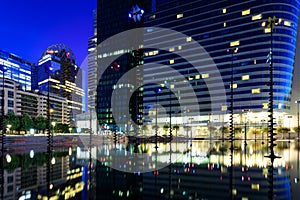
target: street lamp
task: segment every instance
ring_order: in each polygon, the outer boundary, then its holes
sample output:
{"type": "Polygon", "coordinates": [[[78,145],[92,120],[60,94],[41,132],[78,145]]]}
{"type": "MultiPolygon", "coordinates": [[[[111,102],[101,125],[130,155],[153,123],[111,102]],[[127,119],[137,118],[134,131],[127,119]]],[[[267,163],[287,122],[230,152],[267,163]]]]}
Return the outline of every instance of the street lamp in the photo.
{"type": "Polygon", "coordinates": [[[53,129],[52,134],[54,134],[54,130],[56,123],[57,122],[52,121],[54,122],[51,122],[52,127],[53,129]]]}
{"type": "MultiPolygon", "coordinates": [[[[299,127],[300,129],[299,115],[299,106],[300,100],[294,102],[297,104],[297,129],[298,139],[297,137],[298,144],[299,142],[300,132],[299,127]]],[[[299,143],[298,145],[299,147],[299,143]]]]}
{"type": "Polygon", "coordinates": [[[227,49],[227,52],[231,54],[231,71],[230,88],[230,144],[231,144],[230,148],[231,154],[230,156],[231,160],[230,177],[230,199],[234,198],[233,197],[233,148],[234,148],[233,144],[234,138],[233,121],[233,109],[234,111],[233,104],[233,83],[234,79],[233,68],[233,54],[238,52],[238,48],[230,48],[232,49],[227,49]]]}
{"type": "Polygon", "coordinates": [[[267,157],[271,159],[271,163],[268,170],[270,174],[268,175],[269,179],[268,181],[270,185],[269,188],[270,188],[269,195],[269,199],[273,199],[274,193],[274,187],[273,189],[274,183],[274,168],[273,164],[275,159],[279,157],[275,155],[274,150],[276,138],[274,138],[274,127],[274,121],[273,114],[274,116],[273,103],[273,52],[273,29],[276,25],[280,24],[282,20],[278,19],[274,16],[273,17],[273,18],[269,17],[267,21],[263,22],[262,25],[264,27],[268,27],[270,30],[270,52],[268,56],[267,62],[271,63],[270,64],[269,70],[270,74],[270,82],[269,101],[268,110],[269,114],[268,129],[268,136],[270,140],[269,143],[270,153],[267,157]]]}

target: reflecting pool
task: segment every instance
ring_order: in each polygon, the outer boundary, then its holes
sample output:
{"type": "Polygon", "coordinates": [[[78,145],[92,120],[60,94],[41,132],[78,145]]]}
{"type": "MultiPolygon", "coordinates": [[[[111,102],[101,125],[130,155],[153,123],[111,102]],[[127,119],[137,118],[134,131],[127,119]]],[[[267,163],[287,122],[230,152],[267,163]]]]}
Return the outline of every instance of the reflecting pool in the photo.
{"type": "Polygon", "coordinates": [[[251,199],[300,199],[299,185],[299,147],[296,140],[277,140],[274,152],[278,157],[272,163],[270,158],[266,157],[270,152],[267,141],[250,139],[246,140],[235,140],[231,152],[229,140],[212,140],[208,139],[194,140],[174,139],[170,142],[162,141],[157,142],[149,141],[114,141],[104,136],[74,135],[67,136],[55,136],[53,141],[50,145],[46,136],[14,136],[7,137],[1,156],[1,199],[23,199],[102,199],[106,200],[113,199],[142,199],[146,200],[161,199],[186,199],[190,200],[203,199],[240,199],[244,200],[251,199]]]}

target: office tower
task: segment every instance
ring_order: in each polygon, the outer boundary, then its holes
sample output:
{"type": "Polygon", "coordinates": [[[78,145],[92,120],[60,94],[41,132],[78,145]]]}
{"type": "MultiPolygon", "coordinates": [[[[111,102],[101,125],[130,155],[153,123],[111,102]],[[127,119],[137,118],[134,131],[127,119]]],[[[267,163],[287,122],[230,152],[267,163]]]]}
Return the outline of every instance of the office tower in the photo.
{"type": "MultiPolygon", "coordinates": [[[[284,125],[284,119],[290,108],[291,90],[294,67],[294,62],[298,25],[299,1],[253,1],[249,0],[240,2],[234,1],[195,1],[167,0],[165,1],[157,1],[155,12],[145,13],[144,27],[158,27],[170,29],[185,34],[186,38],[180,44],[165,41],[168,51],[157,50],[154,55],[153,51],[145,52],[144,62],[157,62],[166,65],[179,72],[193,89],[198,99],[199,110],[190,111],[184,108],[188,103],[188,94],[185,94],[186,100],[181,107],[170,104],[169,94],[166,90],[159,95],[159,102],[168,108],[172,106],[172,114],[179,124],[192,124],[198,127],[206,125],[211,122],[218,124],[229,121],[227,115],[230,109],[231,87],[233,88],[233,100],[234,120],[236,124],[247,123],[258,124],[267,123],[270,86],[270,54],[273,54],[273,95],[275,124],[284,125]],[[194,41],[201,45],[207,52],[205,59],[202,55],[194,55],[194,51],[188,46],[194,41]],[[271,27],[262,27],[263,21],[273,20],[275,16],[281,18],[272,30],[271,37],[271,27]],[[223,86],[217,80],[217,71],[212,70],[209,62],[204,61],[210,57],[220,73],[223,86]],[[226,100],[221,100],[224,95],[221,91],[224,87],[226,100]],[[202,66],[193,66],[192,64],[199,61],[202,66]],[[178,56],[181,52],[188,56],[184,58],[178,56]],[[231,75],[234,79],[231,86],[231,75]],[[174,114],[180,109],[180,114],[174,114]],[[214,99],[214,105],[211,104],[214,99]]],[[[144,70],[144,81],[150,80],[153,76],[157,77],[163,85],[165,80],[171,82],[174,86],[171,100],[174,101],[175,94],[179,97],[185,95],[181,83],[176,83],[176,77],[170,77],[166,80],[170,73],[170,68],[166,67],[144,70]]],[[[144,105],[154,105],[156,100],[151,88],[147,87],[144,93],[144,105]]],[[[145,45],[156,40],[150,36],[144,41],[145,45]]],[[[147,32],[154,34],[155,30],[149,28],[147,32]]],[[[160,124],[167,120],[167,116],[160,120],[160,124]]],[[[158,40],[157,44],[162,44],[163,40],[158,40]]],[[[165,34],[164,38],[172,37],[165,34]]]]}
{"type": "Polygon", "coordinates": [[[24,90],[31,90],[31,76],[32,68],[34,64],[18,56],[8,52],[1,50],[0,51],[0,65],[3,65],[6,69],[5,73],[4,74],[5,78],[13,80],[20,84],[21,89],[24,90]]]}
{"type": "MultiPolygon", "coordinates": [[[[98,83],[97,96],[97,112],[100,125],[114,124],[111,107],[116,109],[110,98],[117,81],[126,71],[122,66],[128,66],[128,53],[133,52],[127,49],[122,49],[122,43],[118,43],[120,52],[105,52],[106,46],[101,46],[101,42],[113,35],[137,27],[148,27],[141,43],[146,47],[141,60],[145,63],[158,63],[159,67],[147,68],[140,72],[144,84],[156,79],[156,84],[143,87],[143,122],[149,122],[153,125],[156,115],[160,124],[168,123],[172,119],[173,123],[195,127],[194,131],[199,131],[201,126],[206,126],[210,123],[219,126],[226,124],[229,120],[229,110],[233,110],[235,124],[249,123],[253,125],[267,125],[270,94],[270,61],[269,57],[273,56],[273,97],[275,124],[284,125],[284,120],[290,108],[297,32],[298,28],[299,1],[254,1],[250,0],[241,2],[223,0],[216,2],[206,0],[200,1],[165,0],[159,1],[152,1],[138,2],[108,2],[98,1],[98,40],[99,48],[103,53],[98,53],[98,68],[106,69],[98,83]],[[132,13],[129,8],[136,4],[140,8],[144,8],[141,22],[125,16],[132,13]],[[281,23],[276,23],[276,27],[262,27],[262,23],[275,18],[282,18],[281,23]],[[101,65],[109,56],[118,56],[118,60],[112,62],[110,68],[101,65]],[[175,31],[185,35],[179,43],[171,36],[175,31]],[[200,51],[204,54],[198,54],[196,50],[191,48],[196,43],[206,51],[200,51]],[[161,45],[165,49],[147,49],[148,46],[153,47],[161,45]],[[161,105],[163,109],[153,111],[157,104],[161,105]],[[159,33],[158,28],[173,30],[159,33]],[[229,104],[233,98],[233,107],[229,104]],[[179,57],[184,54],[184,58],[179,57]],[[171,73],[176,72],[176,76],[171,73]],[[157,89],[162,90],[157,93],[157,89]]],[[[119,108],[128,106],[117,99],[119,108]]],[[[127,118],[122,114],[113,118],[127,118]]],[[[122,113],[121,109],[118,113],[122,113]]]]}
{"type": "MultiPolygon", "coordinates": [[[[130,78],[127,78],[128,82],[125,84],[117,83],[120,78],[130,70],[137,67],[142,63],[143,53],[141,50],[137,50],[125,47],[125,45],[131,43],[127,38],[118,38],[118,40],[113,41],[105,46],[101,43],[113,35],[132,29],[144,26],[143,25],[143,13],[148,11],[151,7],[150,1],[98,1],[97,16],[97,39],[98,47],[97,51],[98,59],[98,75],[102,74],[97,81],[97,88],[96,109],[99,125],[103,127],[108,127],[115,131],[127,132],[136,128],[133,124],[141,125],[142,121],[142,116],[141,118],[142,109],[141,96],[139,91],[133,94],[133,85],[142,85],[142,81],[139,77],[143,76],[141,70],[136,70],[135,75],[130,78]],[[107,65],[107,62],[113,57],[115,60],[107,65]],[[115,98],[112,98],[113,92],[116,92],[115,98]],[[134,123],[129,124],[130,118],[134,123]],[[136,16],[136,12],[139,12],[139,17],[136,16]],[[127,99],[131,99],[128,104],[127,99]],[[114,120],[119,120],[118,124],[114,120]],[[128,106],[129,108],[129,112],[127,112],[128,106]],[[132,16],[129,15],[130,12],[132,16]]],[[[140,43],[142,44],[141,35],[135,39],[141,41],[132,41],[132,43],[140,43]]]]}
{"type": "Polygon", "coordinates": [[[96,10],[93,10],[93,33],[94,33],[92,37],[89,38],[88,43],[88,92],[89,90],[88,99],[88,108],[90,108],[95,109],[96,103],[95,105],[96,98],[95,100],[95,96],[97,85],[97,15],[96,10]]]}
{"type": "Polygon", "coordinates": [[[71,49],[66,46],[62,44],[57,44],[48,47],[43,54],[37,65],[34,70],[33,75],[33,89],[42,92],[49,93],[47,92],[53,93],[59,96],[67,99],[69,111],[69,123],[74,126],[75,123],[75,115],[82,113],[82,100],[83,92],[81,80],[81,73],[80,69],[76,64],[75,57],[71,49]]]}

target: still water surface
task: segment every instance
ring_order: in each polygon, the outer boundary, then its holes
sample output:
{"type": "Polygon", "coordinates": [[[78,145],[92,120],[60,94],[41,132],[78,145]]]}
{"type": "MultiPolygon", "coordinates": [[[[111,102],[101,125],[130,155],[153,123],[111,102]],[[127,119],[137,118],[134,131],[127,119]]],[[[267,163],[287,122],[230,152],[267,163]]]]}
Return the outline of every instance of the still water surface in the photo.
{"type": "Polygon", "coordinates": [[[299,184],[299,151],[297,142],[293,140],[277,141],[277,145],[274,150],[276,155],[280,157],[275,159],[273,163],[273,195],[270,194],[271,179],[270,164],[270,159],[266,157],[270,151],[265,140],[263,145],[261,140],[246,140],[246,146],[244,140],[234,141],[233,157],[231,154],[229,141],[215,140],[172,141],[171,143],[142,143],[114,142],[99,136],[75,137],[69,141],[63,139],[54,141],[53,150],[49,155],[47,151],[47,142],[35,144],[29,141],[21,143],[11,139],[7,142],[2,161],[1,176],[1,199],[102,199],[106,200],[113,199],[143,199],[147,200],[160,199],[240,199],[244,200],[249,199],[275,199],[300,199],[299,184]]]}

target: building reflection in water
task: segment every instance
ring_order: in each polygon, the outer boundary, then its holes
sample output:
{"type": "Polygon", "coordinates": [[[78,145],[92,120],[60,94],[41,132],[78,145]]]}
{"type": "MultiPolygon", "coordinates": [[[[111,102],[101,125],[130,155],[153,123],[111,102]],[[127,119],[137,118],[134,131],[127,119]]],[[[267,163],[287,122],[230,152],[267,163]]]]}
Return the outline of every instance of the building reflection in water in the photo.
{"type": "MultiPolygon", "coordinates": [[[[186,151],[186,143],[168,144],[159,144],[158,146],[170,145],[166,151],[152,152],[149,159],[150,166],[155,162],[162,163],[166,162],[165,158],[167,154],[170,160],[174,153],[176,156],[177,160],[161,169],[145,173],[141,173],[138,171],[131,173],[122,172],[118,169],[111,168],[114,162],[122,156],[113,154],[121,152],[107,151],[108,146],[102,146],[98,152],[98,158],[96,170],[97,192],[98,199],[186,199],[227,199],[231,198],[228,190],[232,187],[232,199],[268,199],[270,190],[268,169],[269,159],[264,156],[267,154],[267,147],[258,141],[248,141],[246,146],[243,141],[234,141],[233,157],[228,149],[230,143],[224,141],[225,149],[221,141],[215,141],[211,149],[208,141],[193,141],[190,149],[186,151]],[[176,152],[171,149],[177,146],[182,151],[176,152]],[[101,154],[106,151],[105,155],[101,154]],[[232,175],[230,172],[232,168],[232,175]]],[[[279,199],[292,199],[292,192],[290,182],[290,171],[291,165],[287,157],[274,160],[273,164],[274,170],[273,178],[274,196],[279,199]]],[[[142,153],[141,147],[145,145],[150,147],[144,149],[152,149],[154,144],[140,144],[134,148],[142,153]]],[[[132,163],[128,162],[126,166],[124,165],[118,166],[121,168],[129,168],[134,165],[138,165],[138,163],[132,163]]],[[[279,146],[276,151],[283,153],[285,147],[279,146]]],[[[294,144],[291,147],[287,146],[287,148],[295,149],[294,144]]],[[[121,147],[127,149],[129,145],[121,147]]],[[[124,161],[120,159],[121,163],[124,161]]]]}
{"type": "MultiPolygon", "coordinates": [[[[268,171],[269,158],[264,157],[267,153],[267,144],[262,145],[260,140],[247,141],[247,145],[239,139],[234,142],[233,155],[231,160],[230,144],[228,140],[222,141],[214,140],[192,141],[188,146],[186,141],[156,144],[159,148],[155,149],[156,143],[138,144],[116,143],[101,139],[93,139],[93,145],[89,146],[83,145],[65,148],[54,148],[52,156],[55,158],[55,162],[51,162],[51,169],[50,179],[53,186],[49,193],[49,199],[142,199],[146,200],[161,199],[229,199],[229,189],[232,188],[232,199],[268,199],[269,190],[268,171]],[[130,160],[128,156],[137,154],[141,155],[139,160],[130,160]],[[137,169],[144,170],[143,166],[147,166],[148,171],[143,173],[137,169]],[[112,162],[119,163],[116,169],[112,162]]],[[[34,149],[26,149],[24,154],[10,152],[10,163],[4,158],[3,191],[4,199],[42,199],[48,197],[47,186],[47,175],[49,164],[45,152],[34,149]]],[[[275,151],[281,158],[275,159],[273,165],[274,169],[273,186],[274,197],[278,199],[299,199],[298,185],[299,179],[299,148],[296,142],[278,141],[275,151]]]]}

